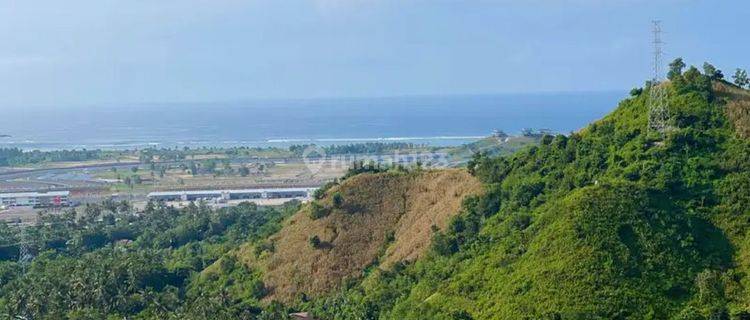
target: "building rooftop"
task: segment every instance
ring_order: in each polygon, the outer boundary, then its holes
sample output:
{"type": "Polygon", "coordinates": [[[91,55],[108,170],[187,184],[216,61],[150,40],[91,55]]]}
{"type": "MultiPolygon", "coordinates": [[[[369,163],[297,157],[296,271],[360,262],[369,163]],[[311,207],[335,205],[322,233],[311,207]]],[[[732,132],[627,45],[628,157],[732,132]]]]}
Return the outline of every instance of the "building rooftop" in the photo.
{"type": "Polygon", "coordinates": [[[211,194],[220,195],[223,193],[251,193],[274,192],[298,192],[302,191],[309,192],[318,188],[261,188],[259,189],[240,189],[218,190],[197,190],[175,191],[169,191],[151,192],[147,195],[150,197],[155,196],[184,195],[198,195],[211,194]]]}
{"type": "Polygon", "coordinates": [[[0,198],[7,198],[24,197],[28,197],[51,196],[69,196],[70,192],[68,191],[52,191],[48,192],[30,192],[8,193],[0,193],[0,198]]]}

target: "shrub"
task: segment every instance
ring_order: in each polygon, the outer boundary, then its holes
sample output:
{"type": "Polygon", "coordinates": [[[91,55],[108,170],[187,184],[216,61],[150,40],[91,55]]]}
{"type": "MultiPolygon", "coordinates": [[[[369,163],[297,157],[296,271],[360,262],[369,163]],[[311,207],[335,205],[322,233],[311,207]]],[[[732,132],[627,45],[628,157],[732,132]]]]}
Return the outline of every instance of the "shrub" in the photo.
{"type": "Polygon", "coordinates": [[[330,212],[327,208],[314,201],[310,203],[310,218],[314,220],[316,220],[327,216],[330,212]]]}
{"type": "Polygon", "coordinates": [[[256,246],[254,252],[256,256],[256,257],[260,257],[264,252],[274,252],[275,250],[275,246],[273,242],[269,241],[263,241],[256,246]]]}
{"type": "Polygon", "coordinates": [[[332,181],[334,182],[329,182],[324,185],[320,188],[315,190],[313,194],[313,198],[317,200],[320,200],[324,198],[327,191],[338,184],[336,181],[332,181]]]}
{"type": "Polygon", "coordinates": [[[344,200],[342,195],[338,192],[334,193],[332,199],[334,208],[340,208],[343,204],[344,200]]]}
{"type": "Polygon", "coordinates": [[[316,235],[312,236],[308,240],[311,247],[315,248],[319,248],[321,243],[321,242],[320,238],[316,235]]]}

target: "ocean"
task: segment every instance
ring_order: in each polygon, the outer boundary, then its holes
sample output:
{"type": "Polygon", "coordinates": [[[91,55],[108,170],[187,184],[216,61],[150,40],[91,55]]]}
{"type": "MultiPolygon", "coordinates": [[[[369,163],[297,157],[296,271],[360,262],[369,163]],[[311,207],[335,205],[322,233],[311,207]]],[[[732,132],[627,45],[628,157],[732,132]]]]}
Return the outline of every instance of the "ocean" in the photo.
{"type": "Polygon", "coordinates": [[[583,92],[567,93],[437,96],[292,100],[260,100],[234,103],[154,104],[105,105],[80,107],[62,106],[51,108],[31,108],[0,110],[0,135],[11,135],[0,139],[0,147],[17,147],[25,150],[84,149],[128,149],[152,147],[160,148],[216,146],[221,147],[229,146],[286,147],[290,145],[314,143],[320,145],[395,141],[440,146],[458,145],[474,141],[491,134],[493,130],[502,130],[510,134],[519,133],[523,128],[546,129],[561,133],[574,131],[605,115],[616,107],[618,101],[626,96],[626,92],[583,92]]]}

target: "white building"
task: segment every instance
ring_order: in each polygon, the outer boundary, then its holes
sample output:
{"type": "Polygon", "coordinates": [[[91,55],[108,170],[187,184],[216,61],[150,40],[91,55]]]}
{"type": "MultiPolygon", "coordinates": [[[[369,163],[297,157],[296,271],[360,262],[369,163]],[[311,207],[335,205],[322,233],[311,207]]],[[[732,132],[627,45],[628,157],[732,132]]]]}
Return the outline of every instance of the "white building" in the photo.
{"type": "Polygon", "coordinates": [[[258,199],[280,199],[309,198],[317,188],[266,188],[262,189],[221,190],[172,191],[158,192],[152,192],[147,195],[149,199],[160,201],[185,201],[208,200],[216,199],[225,200],[258,199]]]}
{"type": "Polygon", "coordinates": [[[0,193],[0,205],[7,207],[19,206],[42,207],[50,207],[69,206],[69,199],[70,191],[51,191],[49,192],[33,192],[11,193],[0,193]]]}

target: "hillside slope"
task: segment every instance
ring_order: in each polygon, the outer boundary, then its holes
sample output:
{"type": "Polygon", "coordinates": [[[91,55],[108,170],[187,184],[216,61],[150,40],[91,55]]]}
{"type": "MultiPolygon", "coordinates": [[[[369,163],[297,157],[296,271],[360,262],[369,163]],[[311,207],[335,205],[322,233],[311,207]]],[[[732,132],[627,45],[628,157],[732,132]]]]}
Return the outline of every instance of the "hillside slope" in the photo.
{"type": "Polygon", "coordinates": [[[485,183],[486,194],[466,202],[461,215],[454,218],[445,231],[436,235],[429,253],[414,263],[392,271],[372,273],[358,284],[299,306],[322,318],[453,319],[612,319],[744,319],[750,316],[750,295],[748,291],[750,262],[750,144],[745,131],[747,91],[709,78],[693,68],[667,82],[670,128],[664,136],[648,129],[649,86],[623,101],[613,113],[570,136],[545,137],[540,144],[506,158],[479,156],[469,163],[469,171],[485,183]]]}
{"type": "Polygon", "coordinates": [[[261,271],[268,293],[266,300],[292,301],[300,296],[315,297],[336,289],[347,279],[359,276],[369,267],[387,268],[399,261],[414,261],[426,251],[435,230],[444,229],[452,216],[457,214],[465,197],[481,193],[481,183],[463,170],[454,169],[405,173],[393,173],[361,174],[347,179],[327,192],[324,198],[315,202],[328,212],[326,216],[315,219],[311,216],[312,205],[308,205],[287,221],[282,230],[270,238],[263,247],[246,246],[237,253],[239,260],[261,271]],[[317,236],[321,244],[311,245],[310,238],[317,236]],[[334,205],[334,194],[341,201],[334,205]]]}
{"type": "Polygon", "coordinates": [[[731,122],[739,135],[744,138],[750,138],[750,91],[742,89],[727,83],[719,82],[714,84],[714,89],[718,96],[728,100],[726,105],[728,118],[731,122]]]}

